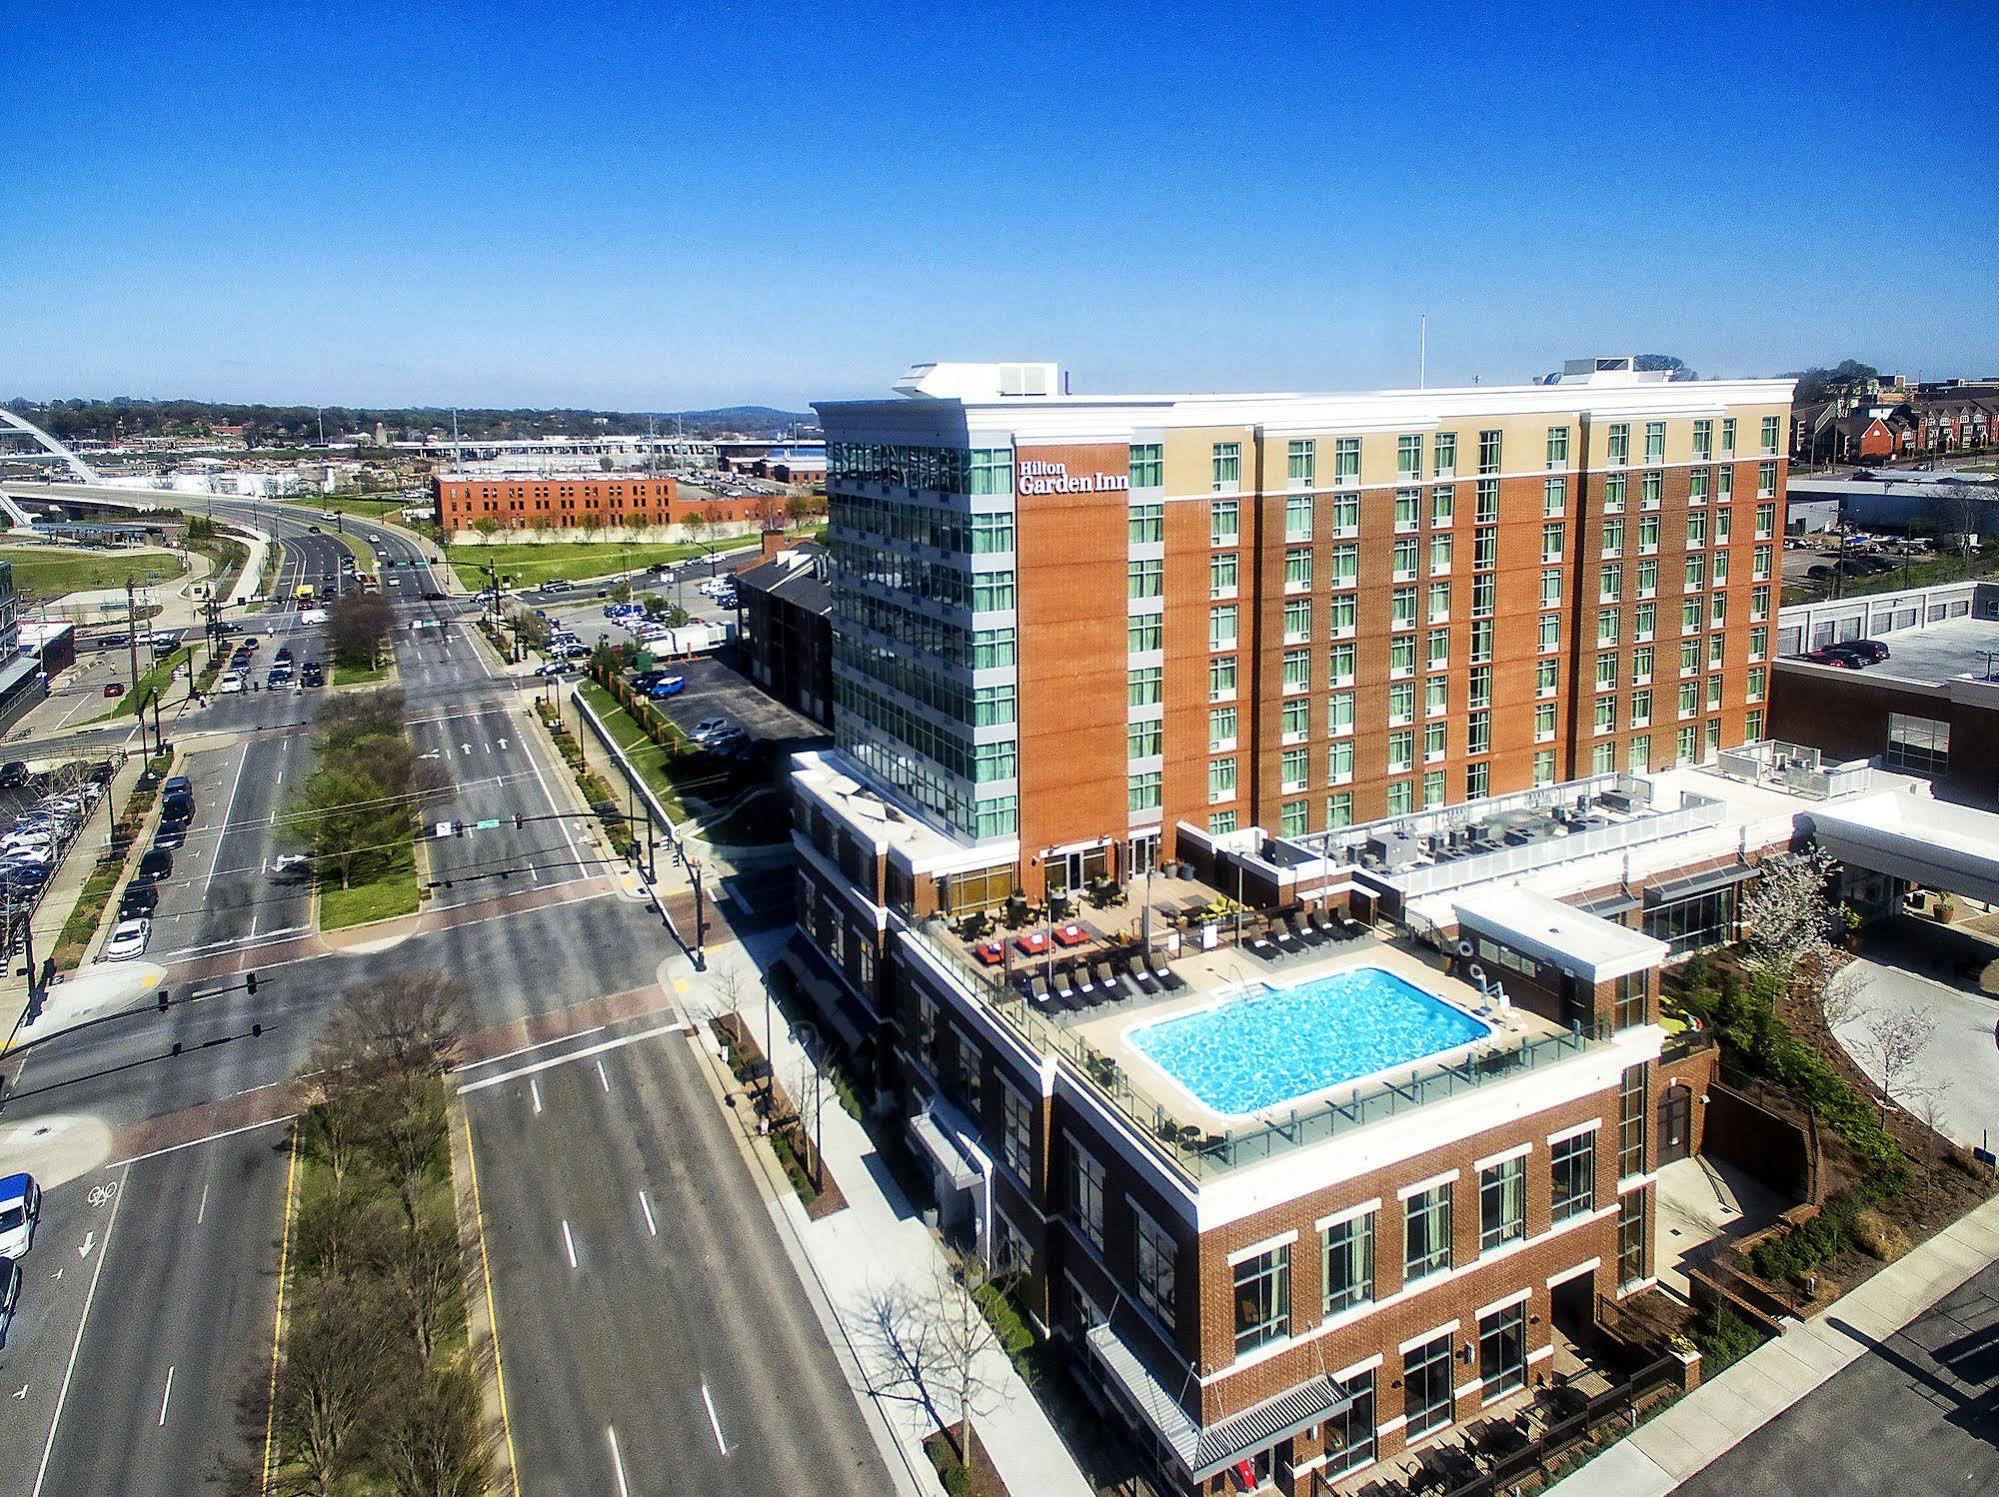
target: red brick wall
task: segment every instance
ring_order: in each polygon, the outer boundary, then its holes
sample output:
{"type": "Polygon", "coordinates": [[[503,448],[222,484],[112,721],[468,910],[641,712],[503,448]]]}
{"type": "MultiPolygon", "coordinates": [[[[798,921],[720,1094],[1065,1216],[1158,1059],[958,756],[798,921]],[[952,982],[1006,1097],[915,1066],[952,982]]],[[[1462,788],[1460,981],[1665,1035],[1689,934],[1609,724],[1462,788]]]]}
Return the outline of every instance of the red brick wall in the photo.
{"type": "Polygon", "coordinates": [[[608,474],[558,476],[546,478],[476,478],[437,477],[432,480],[435,521],[447,532],[471,530],[482,518],[491,518],[507,529],[584,529],[586,518],[595,514],[605,527],[662,525],[683,522],[697,513],[710,522],[736,522],[761,518],[771,501],[761,497],[684,501],[673,478],[608,474]]]}

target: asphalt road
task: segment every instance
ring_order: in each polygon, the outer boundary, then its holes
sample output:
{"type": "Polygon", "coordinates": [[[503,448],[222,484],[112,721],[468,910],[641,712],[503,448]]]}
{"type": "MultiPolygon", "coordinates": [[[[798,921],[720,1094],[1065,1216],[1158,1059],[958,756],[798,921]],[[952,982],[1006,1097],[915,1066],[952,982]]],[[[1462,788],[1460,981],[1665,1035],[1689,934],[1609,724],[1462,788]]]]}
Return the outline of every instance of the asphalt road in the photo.
{"type": "MultiPolygon", "coordinates": [[[[616,1492],[756,1491],[875,1494],[892,1489],[886,1472],[685,1038],[677,1030],[503,1080],[529,1056],[481,1067],[462,1077],[476,1153],[500,1344],[522,1492],[537,1497],[616,1492]]],[[[594,1037],[565,1053],[594,1049],[616,1035],[594,1037]]]]}
{"type": "Polygon", "coordinates": [[[1987,1267],[1924,1315],[1857,1361],[1677,1489],[1685,1497],[1823,1497],[1845,1493],[1895,1494],[1899,1497],[1948,1497],[1999,1490],[1999,1263],[1987,1267]]]}

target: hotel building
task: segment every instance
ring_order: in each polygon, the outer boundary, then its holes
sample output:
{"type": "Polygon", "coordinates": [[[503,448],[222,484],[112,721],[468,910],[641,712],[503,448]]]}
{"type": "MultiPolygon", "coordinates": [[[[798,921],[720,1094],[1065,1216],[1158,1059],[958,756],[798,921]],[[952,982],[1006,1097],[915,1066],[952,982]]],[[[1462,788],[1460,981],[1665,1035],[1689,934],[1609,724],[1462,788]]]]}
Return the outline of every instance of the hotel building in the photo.
{"type": "Polygon", "coordinates": [[[685,522],[697,515],[709,523],[732,523],[762,519],[771,502],[759,496],[686,500],[674,478],[620,473],[567,473],[529,476],[455,472],[435,474],[432,480],[433,520],[448,536],[471,532],[487,519],[501,529],[538,531],[661,527],[685,522]]]}
{"type": "Polygon", "coordinates": [[[1670,382],[1595,359],[1548,384],[1352,395],[1074,397],[1053,365],[919,365],[892,401],[819,405],[828,442],[836,748],[793,763],[802,984],[903,1101],[913,1149],[932,1166],[943,1230],[1022,1271],[1023,1298],[1044,1328],[1070,1339],[1092,1386],[1130,1428],[1167,1490],[1316,1493],[1528,1393],[1627,1296],[1651,1285],[1653,1172],[1699,1145],[1713,1051],[1665,1037],[1657,979],[1665,960],[1732,919],[1734,888],[1791,828],[1726,826],[1698,765],[1763,734],[1790,382],[1670,382]],[[1295,1083],[1259,1090],[1232,1061],[1274,1040],[1295,1083]],[[1244,911],[1319,913],[1323,923],[1270,924],[1244,911]],[[1357,1054],[1320,1054],[1335,1031],[1357,1054]],[[1412,1023],[1429,1037],[1377,1044],[1412,1023]]]}

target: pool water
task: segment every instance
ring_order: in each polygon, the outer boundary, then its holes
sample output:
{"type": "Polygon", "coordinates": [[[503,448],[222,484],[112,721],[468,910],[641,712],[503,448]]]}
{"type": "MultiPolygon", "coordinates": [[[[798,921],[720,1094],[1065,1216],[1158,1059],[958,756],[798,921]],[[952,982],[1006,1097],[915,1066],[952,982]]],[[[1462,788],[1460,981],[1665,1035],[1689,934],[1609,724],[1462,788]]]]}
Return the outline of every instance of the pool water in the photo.
{"type": "Polygon", "coordinates": [[[1265,989],[1211,1008],[1135,1027],[1127,1037],[1134,1048],[1211,1110],[1220,1114],[1250,1114],[1357,1078],[1412,1063],[1488,1036],[1492,1027],[1383,969],[1364,966],[1282,989],[1265,989]]]}

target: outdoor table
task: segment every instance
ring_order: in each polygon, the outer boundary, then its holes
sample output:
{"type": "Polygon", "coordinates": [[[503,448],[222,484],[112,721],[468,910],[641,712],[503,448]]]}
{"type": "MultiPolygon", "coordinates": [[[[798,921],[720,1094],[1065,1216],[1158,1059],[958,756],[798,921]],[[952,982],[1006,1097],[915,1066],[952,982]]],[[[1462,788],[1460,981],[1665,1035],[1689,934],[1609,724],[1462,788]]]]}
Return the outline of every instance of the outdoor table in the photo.
{"type": "Polygon", "coordinates": [[[1048,935],[1040,930],[1016,938],[1015,944],[1027,955],[1041,955],[1046,953],[1049,948],[1048,935]]]}
{"type": "Polygon", "coordinates": [[[998,965],[1004,960],[1004,952],[1002,946],[996,942],[985,942],[974,947],[974,954],[981,963],[988,966],[998,965]]]}
{"type": "Polygon", "coordinates": [[[1053,931],[1053,940],[1065,948],[1073,947],[1084,943],[1090,939],[1088,933],[1077,923],[1071,922],[1053,931]]]}

